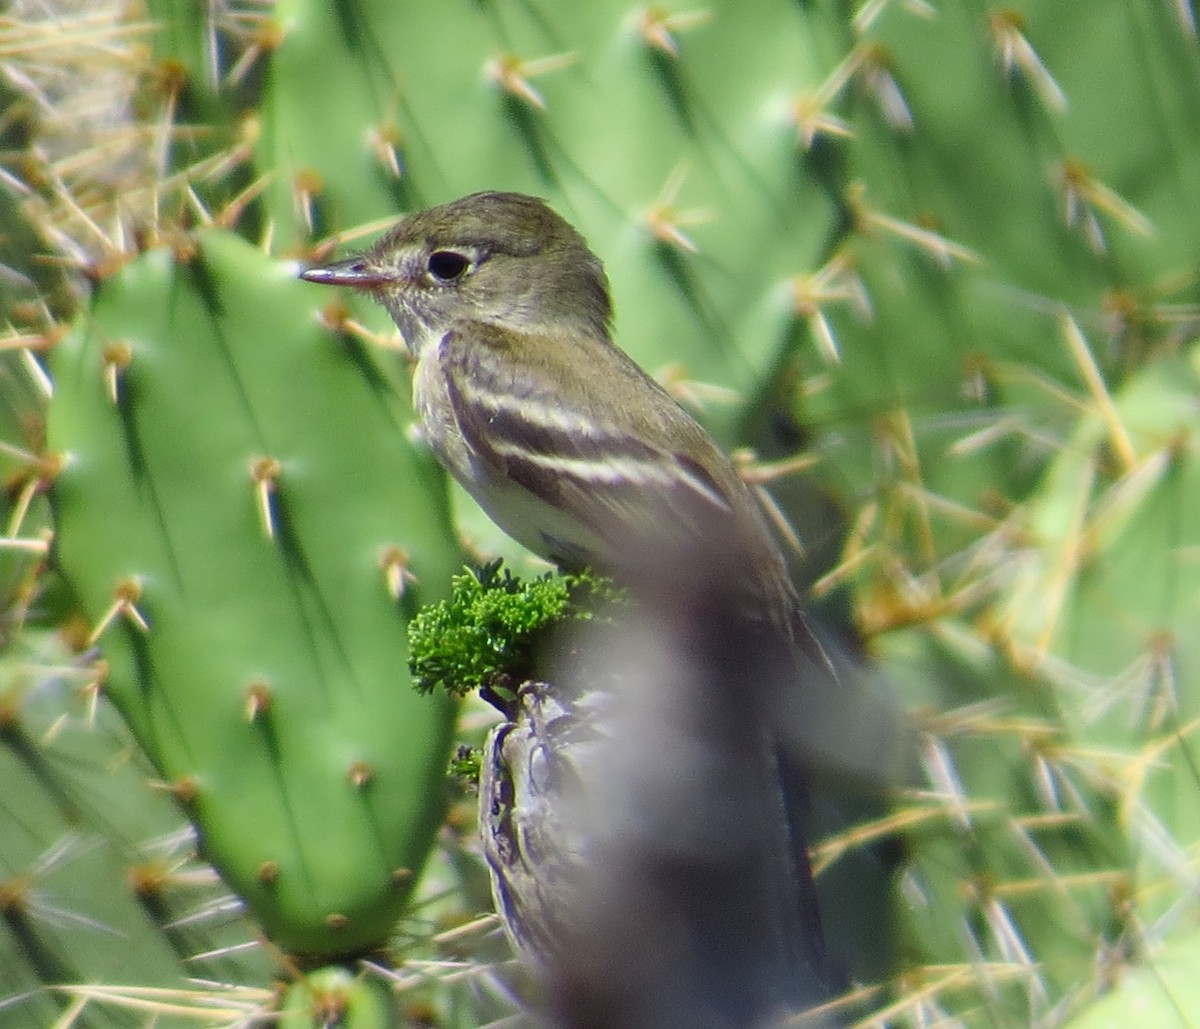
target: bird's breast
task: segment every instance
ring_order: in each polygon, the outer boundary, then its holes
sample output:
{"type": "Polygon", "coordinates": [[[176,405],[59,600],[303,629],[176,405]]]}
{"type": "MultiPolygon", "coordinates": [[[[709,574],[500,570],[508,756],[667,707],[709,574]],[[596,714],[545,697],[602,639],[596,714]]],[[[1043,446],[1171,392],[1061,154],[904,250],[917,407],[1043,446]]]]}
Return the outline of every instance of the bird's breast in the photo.
{"type": "Polygon", "coordinates": [[[547,500],[532,493],[511,480],[501,468],[486,460],[471,447],[459,425],[445,371],[436,356],[436,348],[427,348],[418,362],[414,376],[414,405],[421,420],[426,441],[439,461],[504,532],[531,551],[550,560],[575,566],[593,564],[592,556],[603,552],[599,540],[547,500]]]}

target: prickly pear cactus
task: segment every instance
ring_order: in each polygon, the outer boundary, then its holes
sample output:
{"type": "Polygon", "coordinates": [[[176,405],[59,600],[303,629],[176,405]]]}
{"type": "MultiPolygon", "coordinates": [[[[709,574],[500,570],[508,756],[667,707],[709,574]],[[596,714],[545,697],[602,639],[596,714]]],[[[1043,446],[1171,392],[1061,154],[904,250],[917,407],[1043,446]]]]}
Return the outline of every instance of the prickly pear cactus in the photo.
{"type": "Polygon", "coordinates": [[[1118,798],[1124,831],[1133,849],[1129,877],[1136,886],[1136,909],[1145,926],[1143,944],[1159,943],[1181,918],[1179,907],[1193,877],[1189,857],[1200,838],[1200,803],[1193,740],[1200,715],[1200,653],[1193,631],[1200,613],[1200,574],[1192,557],[1200,543],[1200,401],[1200,349],[1193,343],[1183,355],[1161,357],[1129,377],[1107,406],[1080,420],[1069,446],[1059,455],[1028,504],[1029,546],[1022,553],[1004,620],[1018,663],[1045,669],[1063,700],[1063,715],[1073,739],[1086,739],[1095,752],[1081,765],[1118,798]]]}
{"type": "Polygon", "coordinates": [[[51,488],[56,530],[54,561],[77,593],[105,660],[103,691],[117,705],[166,784],[200,830],[202,851],[261,921],[269,936],[291,954],[348,956],[384,944],[423,865],[445,804],[441,782],[449,750],[453,707],[417,697],[408,686],[404,615],[448,582],[456,552],[435,467],[406,438],[408,412],[378,377],[356,343],[322,326],[315,291],[292,281],[292,270],[225,232],[213,229],[141,255],[100,284],[85,317],[53,353],[56,398],[50,409],[49,446],[60,466],[51,488]]]}
{"type": "MultiPolygon", "coordinates": [[[[180,988],[190,975],[248,985],[228,995],[229,1008],[250,1013],[267,1005],[266,990],[247,988],[267,981],[271,964],[260,950],[250,949],[256,929],[238,915],[236,902],[208,867],[194,859],[194,836],[166,792],[154,786],[152,771],[111,707],[100,701],[94,669],[77,657],[57,634],[21,625],[10,609],[6,619],[7,636],[0,662],[0,776],[5,784],[0,815],[0,1021],[15,1026],[71,1025],[72,1012],[102,998],[116,1003],[116,984],[138,984],[144,1001],[156,992],[165,999],[170,991],[179,1010],[202,1010],[204,1003],[180,988]]],[[[95,1024],[114,1024],[98,1013],[95,1024]]]]}
{"type": "Polygon", "coordinates": [[[793,358],[809,388],[792,409],[826,427],[815,448],[837,493],[861,497],[839,564],[817,586],[851,583],[857,626],[909,705],[923,734],[923,776],[893,814],[909,853],[899,880],[899,958],[889,1011],[913,1024],[943,1017],[990,1025],[1055,1024],[1088,1004],[1193,919],[1184,854],[1194,845],[1197,784],[1189,743],[1196,689],[1188,630],[1196,588],[1187,558],[1197,511],[1189,474],[1195,432],[1196,208],[1183,201],[1200,159],[1193,99],[1200,66],[1195,24],[1185,6],[1026,3],[1003,8],[871,4],[859,13],[844,63],[818,97],[843,96],[833,109],[807,104],[812,155],[831,147],[841,152],[849,221],[833,265],[852,277],[852,299],[810,304],[804,315],[811,341],[839,354],[832,367],[815,346],[793,358]],[[839,143],[831,109],[851,134],[839,143]]]}
{"type": "MultiPolygon", "coordinates": [[[[0,53],[6,84],[4,259],[49,302],[8,306],[15,372],[40,379],[36,356],[62,335],[49,313],[85,312],[48,362],[56,378],[49,450],[40,453],[36,417],[2,418],[14,596],[48,596],[46,622],[68,623],[62,592],[28,590],[44,546],[36,498],[54,480],[55,549],[109,663],[104,687],[198,827],[204,848],[272,935],[294,949],[329,954],[379,938],[405,901],[394,871],[418,866],[433,829],[450,714],[408,697],[402,627],[414,603],[440,595],[459,566],[440,479],[403,438],[410,418],[350,340],[391,333],[379,315],[351,302],[345,338],[317,327],[318,295],[286,281],[289,271],[231,237],[291,256],[331,249],[401,212],[487,187],[542,194],[581,229],[606,262],[617,302],[617,339],[724,438],[758,451],[745,473],[770,489],[804,549],[800,574],[847,641],[913,708],[925,765],[888,817],[840,831],[817,850],[821,876],[837,876],[851,855],[901,836],[894,932],[875,931],[891,968],[863,989],[898,1023],[1056,1024],[1119,980],[1126,966],[1172,954],[1194,920],[1193,608],[1193,458],[1200,179],[1200,46],[1190,3],[1022,0],[1011,4],[757,0],[701,6],[325,4],[70,3],[11,4],[12,42],[0,53]]],[[[486,555],[515,552],[456,494],[453,523],[486,555]]],[[[479,1010],[449,991],[430,1002],[443,1024],[476,1025],[479,1010]]],[[[73,969],[42,966],[45,982],[64,982],[73,969]]],[[[884,890],[871,886],[866,911],[886,908],[884,890]]],[[[137,961],[128,978],[160,981],[137,961]]]]}

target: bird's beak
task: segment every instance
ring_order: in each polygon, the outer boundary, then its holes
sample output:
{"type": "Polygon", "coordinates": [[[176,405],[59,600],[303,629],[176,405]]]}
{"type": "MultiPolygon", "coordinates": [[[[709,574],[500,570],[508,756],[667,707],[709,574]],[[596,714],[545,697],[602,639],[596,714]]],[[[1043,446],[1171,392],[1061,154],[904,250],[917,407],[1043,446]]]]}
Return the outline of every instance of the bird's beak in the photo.
{"type": "Polygon", "coordinates": [[[357,256],[342,261],[306,269],[299,276],[304,280],[324,285],[342,286],[370,290],[395,282],[395,272],[381,268],[364,256],[357,256]]]}

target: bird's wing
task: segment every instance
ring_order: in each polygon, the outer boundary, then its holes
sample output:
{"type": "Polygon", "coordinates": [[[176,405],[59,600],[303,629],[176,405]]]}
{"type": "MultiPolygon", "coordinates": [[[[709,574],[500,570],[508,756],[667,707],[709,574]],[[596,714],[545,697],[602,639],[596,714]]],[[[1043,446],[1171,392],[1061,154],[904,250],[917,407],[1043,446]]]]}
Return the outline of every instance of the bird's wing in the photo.
{"type": "MultiPolygon", "coordinates": [[[[442,344],[442,364],[451,406],[463,437],[472,451],[494,471],[583,527],[612,551],[655,537],[706,539],[734,529],[736,503],[720,473],[671,445],[666,426],[659,427],[636,414],[648,408],[661,409],[661,400],[645,395],[660,388],[615,348],[589,348],[579,363],[555,370],[553,396],[522,378],[507,361],[487,360],[487,348],[506,346],[505,330],[474,322],[468,327],[448,334],[442,344]],[[619,413],[596,400],[598,382],[610,390],[616,376],[626,405],[619,413]]],[[[678,415],[689,431],[703,435],[703,431],[679,408],[678,415]]],[[[613,554],[593,555],[599,568],[611,568],[613,554]]]]}
{"type": "Polygon", "coordinates": [[[609,344],[581,349],[580,360],[554,368],[554,394],[539,389],[510,362],[486,353],[511,346],[511,337],[502,329],[476,321],[444,337],[441,356],[450,402],[461,433],[472,452],[498,475],[552,507],[570,524],[582,526],[603,550],[598,553],[580,553],[576,547],[547,543],[551,556],[562,565],[587,565],[620,579],[637,578],[645,561],[667,568],[663,547],[686,562],[702,556],[743,599],[745,609],[774,624],[822,674],[836,678],[831,661],[803,618],[783,559],[752,494],[741,483],[734,468],[699,425],[673,401],[663,405],[662,389],[622,352],[609,344]],[[609,398],[615,388],[627,403],[615,413],[610,400],[596,400],[600,383],[609,398]],[[685,439],[687,453],[672,443],[685,439]]]}

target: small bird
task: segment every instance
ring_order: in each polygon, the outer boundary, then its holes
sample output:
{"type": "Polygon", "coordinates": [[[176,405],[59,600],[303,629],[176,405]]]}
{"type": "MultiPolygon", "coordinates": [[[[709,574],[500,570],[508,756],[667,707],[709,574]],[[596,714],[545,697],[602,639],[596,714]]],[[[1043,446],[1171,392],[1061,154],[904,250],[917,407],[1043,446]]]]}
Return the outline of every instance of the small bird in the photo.
{"type": "Polygon", "coordinates": [[[806,624],[782,551],[756,496],[700,424],[612,341],[610,292],[603,267],[580,234],[540,199],[516,193],[483,192],[406,216],[368,251],[303,273],[304,280],[364,290],[388,310],[415,361],[414,400],[426,439],[441,462],[501,528],[530,550],[568,569],[591,568],[629,586],[647,613],[608,654],[644,698],[658,683],[664,696],[650,719],[633,717],[638,706],[617,702],[616,743],[587,768],[588,803],[530,777],[526,752],[551,755],[549,767],[582,769],[570,741],[614,736],[602,726],[565,729],[593,709],[575,695],[522,694],[528,721],[506,729],[512,768],[488,781],[519,783],[518,796],[482,813],[483,829],[524,825],[489,851],[498,906],[519,946],[538,937],[541,963],[556,968],[562,1025],[750,1026],[833,996],[840,978],[828,970],[816,897],[807,860],[807,757],[781,722],[805,704],[773,699],[793,687],[811,691],[837,684],[831,663],[806,624]],[[623,870],[606,893],[604,875],[583,876],[612,901],[611,920],[642,940],[595,939],[590,916],[574,927],[551,870],[578,866],[574,842],[554,854],[554,839],[590,835],[608,874],[623,870]],[[664,672],[639,659],[647,627],[656,625],[664,672]],[[613,812],[614,822],[579,821],[582,808],[613,812]],[[557,705],[573,714],[553,721],[563,739],[539,715],[557,705]],[[658,746],[637,727],[663,725],[658,746]],[[653,938],[671,922],[676,942],[653,938]],[[638,964],[649,980],[621,977],[638,964]],[[637,781],[619,798],[604,791],[637,781]],[[636,813],[647,806],[660,813],[641,820],[636,813]],[[620,888],[641,882],[641,895],[620,888]],[[618,918],[621,900],[634,907],[618,918]]]}
{"type": "Polygon", "coordinates": [[[602,266],[579,233],[540,199],[517,193],[483,192],[407,216],[365,253],[301,273],[309,282],[357,288],[387,308],[415,360],[414,401],[427,441],[439,459],[500,528],[530,550],[567,569],[591,568],[617,577],[647,557],[640,540],[656,547],[664,538],[691,555],[721,540],[723,563],[735,576],[749,610],[793,637],[801,652],[831,673],[829,661],[805,624],[782,552],[756,497],[712,438],[666,391],[612,342],[610,289],[602,266]]]}

